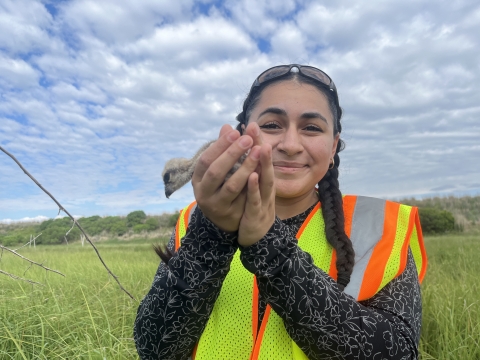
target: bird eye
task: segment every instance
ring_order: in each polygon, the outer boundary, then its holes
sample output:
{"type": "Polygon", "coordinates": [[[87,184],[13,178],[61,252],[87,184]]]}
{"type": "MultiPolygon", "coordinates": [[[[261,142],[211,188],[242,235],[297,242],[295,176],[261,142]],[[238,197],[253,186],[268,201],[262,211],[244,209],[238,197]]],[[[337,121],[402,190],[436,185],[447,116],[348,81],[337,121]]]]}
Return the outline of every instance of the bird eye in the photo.
{"type": "Polygon", "coordinates": [[[168,183],[170,179],[170,174],[168,171],[166,174],[165,172],[163,179],[164,183],[168,183]]]}

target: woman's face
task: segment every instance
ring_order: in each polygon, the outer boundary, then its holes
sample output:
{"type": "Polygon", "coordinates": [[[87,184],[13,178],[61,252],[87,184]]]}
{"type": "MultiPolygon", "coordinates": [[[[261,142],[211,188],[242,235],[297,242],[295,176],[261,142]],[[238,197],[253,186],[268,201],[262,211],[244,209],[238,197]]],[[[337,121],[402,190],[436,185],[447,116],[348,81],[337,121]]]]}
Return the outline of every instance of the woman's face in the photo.
{"type": "Polygon", "coordinates": [[[294,198],[304,196],[313,190],[315,186],[325,175],[335,153],[339,135],[333,136],[334,128],[333,117],[326,98],[318,89],[311,85],[289,80],[273,84],[263,90],[260,100],[250,115],[249,122],[257,122],[262,132],[263,141],[271,144],[274,170],[276,181],[276,196],[282,198],[294,198]]]}

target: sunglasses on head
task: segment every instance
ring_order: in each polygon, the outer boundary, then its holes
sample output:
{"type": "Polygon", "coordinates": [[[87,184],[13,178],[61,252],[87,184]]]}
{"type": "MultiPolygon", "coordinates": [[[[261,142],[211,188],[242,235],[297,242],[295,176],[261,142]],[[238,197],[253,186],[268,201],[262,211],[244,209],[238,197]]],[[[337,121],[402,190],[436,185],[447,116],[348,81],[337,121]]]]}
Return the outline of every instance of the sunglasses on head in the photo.
{"type": "Polygon", "coordinates": [[[327,86],[332,91],[336,92],[336,88],[333,81],[326,73],[319,69],[311,66],[305,66],[297,64],[292,64],[288,65],[282,65],[276,66],[266,70],[259,75],[253,83],[252,88],[253,88],[273,79],[283,76],[292,71],[293,68],[296,68],[298,72],[304,76],[311,78],[327,86]]]}
{"type": "Polygon", "coordinates": [[[252,85],[251,89],[252,89],[264,83],[285,75],[291,72],[294,68],[298,69],[294,72],[298,72],[304,76],[312,79],[327,87],[333,93],[336,105],[341,114],[336,87],[333,81],[326,73],[319,69],[311,66],[307,66],[296,64],[291,64],[289,65],[281,65],[270,68],[260,74],[256,79],[252,85]]]}

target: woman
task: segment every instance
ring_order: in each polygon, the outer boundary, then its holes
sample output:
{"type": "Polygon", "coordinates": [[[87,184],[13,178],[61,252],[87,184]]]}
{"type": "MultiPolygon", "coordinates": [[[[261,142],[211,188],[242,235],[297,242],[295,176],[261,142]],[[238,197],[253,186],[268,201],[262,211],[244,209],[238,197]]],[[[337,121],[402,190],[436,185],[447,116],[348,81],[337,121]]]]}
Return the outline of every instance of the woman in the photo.
{"type": "Polygon", "coordinates": [[[182,212],[166,253],[156,249],[164,261],[160,264],[151,289],[140,305],[135,324],[135,342],[141,359],[325,359],[404,359],[417,358],[421,319],[421,303],[419,283],[425,272],[426,260],[416,209],[384,200],[352,196],[342,197],[338,182],[339,153],[343,147],[340,119],[342,114],[334,82],[318,68],[298,65],[282,65],[267,70],[256,79],[237,118],[240,123],[236,131],[225,125],[221,130],[219,139],[204,152],[196,166],[192,181],[196,201],[182,212]],[[246,151],[250,152],[238,171],[225,181],[226,173],[246,151]]]}

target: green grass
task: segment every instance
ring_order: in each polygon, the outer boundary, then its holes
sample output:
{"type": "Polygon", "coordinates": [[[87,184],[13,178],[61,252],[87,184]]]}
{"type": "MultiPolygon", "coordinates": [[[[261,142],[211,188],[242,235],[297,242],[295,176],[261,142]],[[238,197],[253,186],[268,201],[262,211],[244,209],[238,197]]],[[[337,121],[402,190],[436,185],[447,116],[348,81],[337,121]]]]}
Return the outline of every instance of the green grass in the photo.
{"type": "Polygon", "coordinates": [[[423,308],[423,319],[421,341],[420,347],[423,359],[480,359],[480,283],[479,279],[480,271],[480,236],[448,236],[430,237],[426,239],[427,252],[429,259],[429,265],[422,288],[423,308]]]}
{"type": "MultiPolygon", "coordinates": [[[[89,246],[81,247],[78,243],[68,246],[46,246],[24,250],[24,254],[66,274],[66,278],[31,267],[24,276],[42,283],[46,286],[35,286],[0,275],[0,359],[137,359],[132,331],[138,303],[130,300],[107,274],[89,246]]],[[[480,272],[480,237],[464,235],[428,237],[426,243],[429,260],[429,267],[422,287],[423,303],[423,323],[420,349],[423,359],[480,359],[480,283],[478,279],[480,272]]],[[[130,242],[112,240],[99,245],[100,251],[113,272],[120,277],[122,284],[140,300],[148,290],[158,265],[158,259],[151,249],[150,240],[138,240],[130,242]]],[[[0,265],[1,269],[22,276],[28,265],[8,254],[4,254],[0,265]]]]}
{"type": "MultiPolygon", "coordinates": [[[[18,281],[14,281],[2,275],[0,293],[0,359],[138,359],[133,340],[133,324],[138,304],[122,292],[114,281],[106,272],[90,247],[76,244],[67,246],[49,246],[37,247],[36,251],[29,249],[21,253],[39,262],[45,261],[46,266],[59,270],[65,274],[66,278],[31,267],[23,276],[42,283],[46,286],[37,286],[18,281]]],[[[109,244],[100,245],[99,249],[107,264],[120,279],[123,285],[140,301],[150,286],[159,261],[149,243],[138,241],[134,243],[120,243],[113,241],[109,244]]],[[[3,270],[21,276],[28,266],[15,257],[4,254],[1,266],[3,270]]]]}

